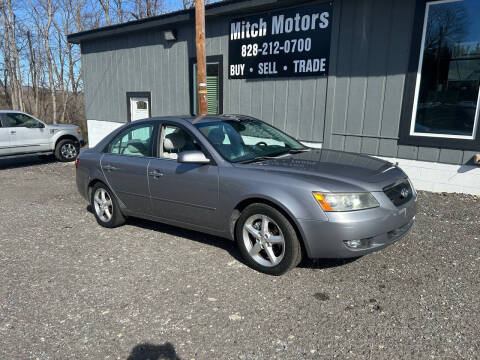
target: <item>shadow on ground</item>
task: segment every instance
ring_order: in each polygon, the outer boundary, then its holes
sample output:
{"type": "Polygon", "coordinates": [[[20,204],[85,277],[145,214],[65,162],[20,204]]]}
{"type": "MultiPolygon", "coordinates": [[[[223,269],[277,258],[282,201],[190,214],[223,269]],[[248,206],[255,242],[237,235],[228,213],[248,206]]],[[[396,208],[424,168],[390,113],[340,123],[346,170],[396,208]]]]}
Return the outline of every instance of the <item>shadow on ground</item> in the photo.
{"type": "Polygon", "coordinates": [[[0,158],[0,169],[13,169],[18,168],[35,166],[48,164],[56,162],[54,155],[39,155],[34,156],[28,155],[24,155],[20,156],[8,158],[0,158]]]}
{"type": "Polygon", "coordinates": [[[303,261],[297,266],[300,268],[323,269],[333,268],[349,264],[359,259],[359,257],[354,258],[340,259],[330,259],[332,258],[324,259],[309,259],[304,257],[303,261]]]}
{"type": "Polygon", "coordinates": [[[235,242],[215,236],[166,224],[137,218],[128,218],[128,224],[146,229],[165,233],[172,236],[181,237],[200,243],[219,248],[227,252],[238,261],[243,263],[243,260],[235,242]]]}
{"type": "MultiPolygon", "coordinates": [[[[219,237],[203,233],[174,226],[154,221],[136,218],[128,218],[127,223],[130,225],[146,229],[161,232],[173,236],[186,238],[193,241],[222,249],[230,254],[233,258],[242,263],[246,264],[243,259],[240,252],[237,247],[236,243],[226,239],[219,237]]],[[[299,268],[322,269],[332,268],[345,265],[354,262],[360,258],[340,259],[308,259],[305,254],[302,261],[298,266],[299,268]]],[[[93,209],[91,205],[87,205],[87,210],[93,214],[93,209]]]]}
{"type": "Polygon", "coordinates": [[[130,354],[126,360],[182,360],[178,356],[174,347],[171,343],[168,342],[162,345],[155,345],[147,343],[137,345],[132,349],[130,354]]]}

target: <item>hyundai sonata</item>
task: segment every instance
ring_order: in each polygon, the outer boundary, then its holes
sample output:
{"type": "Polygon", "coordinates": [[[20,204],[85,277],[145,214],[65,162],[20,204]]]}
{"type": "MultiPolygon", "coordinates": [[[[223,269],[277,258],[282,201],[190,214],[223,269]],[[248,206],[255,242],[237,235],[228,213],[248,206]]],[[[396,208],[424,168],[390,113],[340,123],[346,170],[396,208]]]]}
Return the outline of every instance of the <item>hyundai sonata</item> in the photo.
{"type": "Polygon", "coordinates": [[[308,148],[298,141],[264,122],[250,117],[237,115],[196,117],[159,117],[128,123],[111,133],[96,146],[81,153],[78,157],[76,179],[79,193],[90,202],[97,221],[103,227],[115,227],[124,223],[126,217],[140,217],[216,235],[236,242],[246,262],[253,268],[266,273],[280,275],[296,266],[304,255],[310,258],[345,258],[356,257],[384,248],[403,237],[413,225],[416,211],[416,193],[406,174],[395,164],[364,155],[323,149],[308,148]]]}

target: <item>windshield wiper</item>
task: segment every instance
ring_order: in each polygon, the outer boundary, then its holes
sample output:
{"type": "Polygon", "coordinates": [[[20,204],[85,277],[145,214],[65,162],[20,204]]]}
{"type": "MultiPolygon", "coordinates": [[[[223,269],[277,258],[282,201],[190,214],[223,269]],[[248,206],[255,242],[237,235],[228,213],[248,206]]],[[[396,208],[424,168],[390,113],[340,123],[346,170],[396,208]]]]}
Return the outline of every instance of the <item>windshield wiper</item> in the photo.
{"type": "Polygon", "coordinates": [[[236,162],[238,164],[246,164],[256,162],[262,161],[265,159],[263,158],[254,158],[250,159],[236,162]]]}
{"type": "Polygon", "coordinates": [[[292,149],[288,150],[288,153],[293,154],[301,153],[310,151],[310,149],[308,148],[304,148],[302,149],[292,149]]]}
{"type": "Polygon", "coordinates": [[[255,157],[253,158],[240,161],[239,161],[236,163],[243,164],[244,164],[256,162],[263,161],[269,158],[270,157],[260,156],[259,157],[255,157]]]}
{"type": "Polygon", "coordinates": [[[301,153],[310,151],[310,149],[309,148],[306,148],[302,149],[291,149],[277,153],[272,154],[267,156],[267,155],[255,157],[251,159],[247,159],[242,161],[236,162],[243,164],[257,162],[271,159],[275,159],[283,155],[301,153]]]}
{"type": "Polygon", "coordinates": [[[272,154],[268,156],[265,157],[269,158],[270,156],[270,158],[277,157],[288,154],[294,154],[306,152],[311,150],[307,148],[303,148],[305,149],[292,149],[284,150],[280,152],[272,154]]]}
{"type": "Polygon", "coordinates": [[[247,159],[242,161],[236,162],[239,163],[243,163],[241,164],[257,162],[266,160],[275,159],[282,155],[287,154],[284,152],[281,153],[272,155],[268,155],[255,157],[251,159],[247,159]]]}

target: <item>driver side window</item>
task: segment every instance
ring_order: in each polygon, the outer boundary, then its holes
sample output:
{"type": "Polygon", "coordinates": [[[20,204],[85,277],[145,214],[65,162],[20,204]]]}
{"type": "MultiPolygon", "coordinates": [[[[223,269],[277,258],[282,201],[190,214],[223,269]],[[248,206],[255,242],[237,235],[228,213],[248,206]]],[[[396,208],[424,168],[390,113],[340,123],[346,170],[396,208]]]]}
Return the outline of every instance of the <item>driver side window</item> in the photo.
{"type": "Polygon", "coordinates": [[[38,128],[39,126],[39,122],[31,117],[24,114],[18,113],[9,113],[6,117],[8,127],[19,127],[34,128],[38,128]]]}
{"type": "Polygon", "coordinates": [[[128,128],[113,140],[108,147],[107,153],[118,154],[145,157],[151,156],[151,144],[153,128],[153,125],[144,125],[128,128]]]}
{"type": "Polygon", "coordinates": [[[162,139],[161,140],[160,157],[170,159],[178,159],[178,154],[184,151],[201,150],[201,148],[198,144],[196,140],[187,132],[181,128],[176,126],[168,125],[163,127],[161,134],[162,139]]]}

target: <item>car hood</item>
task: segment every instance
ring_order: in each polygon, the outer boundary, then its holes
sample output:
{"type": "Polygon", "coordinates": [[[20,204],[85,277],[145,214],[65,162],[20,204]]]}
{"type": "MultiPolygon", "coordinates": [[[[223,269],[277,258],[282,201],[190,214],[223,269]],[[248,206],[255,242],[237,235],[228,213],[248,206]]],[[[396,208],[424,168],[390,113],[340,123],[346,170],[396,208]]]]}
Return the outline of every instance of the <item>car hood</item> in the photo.
{"type": "Polygon", "coordinates": [[[296,154],[292,154],[249,164],[252,168],[261,169],[265,171],[286,174],[290,173],[308,178],[312,178],[315,183],[322,185],[330,191],[356,191],[360,189],[367,191],[382,191],[384,187],[392,184],[402,178],[406,178],[406,174],[399,168],[395,165],[389,162],[369,156],[339,151],[324,149],[313,149],[309,151],[296,154]]]}

